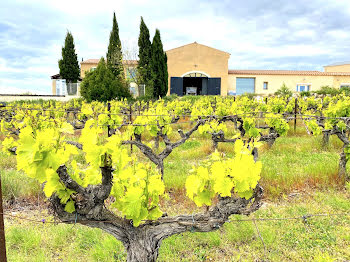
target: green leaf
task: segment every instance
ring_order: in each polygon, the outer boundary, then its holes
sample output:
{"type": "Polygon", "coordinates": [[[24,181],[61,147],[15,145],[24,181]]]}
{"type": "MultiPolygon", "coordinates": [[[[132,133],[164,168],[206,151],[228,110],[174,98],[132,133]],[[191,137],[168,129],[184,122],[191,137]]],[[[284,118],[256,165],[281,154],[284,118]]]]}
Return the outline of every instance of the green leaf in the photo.
{"type": "Polygon", "coordinates": [[[75,208],[74,201],[70,200],[70,202],[69,200],[65,206],[65,209],[64,210],[69,213],[73,213],[75,210],[75,208]]]}

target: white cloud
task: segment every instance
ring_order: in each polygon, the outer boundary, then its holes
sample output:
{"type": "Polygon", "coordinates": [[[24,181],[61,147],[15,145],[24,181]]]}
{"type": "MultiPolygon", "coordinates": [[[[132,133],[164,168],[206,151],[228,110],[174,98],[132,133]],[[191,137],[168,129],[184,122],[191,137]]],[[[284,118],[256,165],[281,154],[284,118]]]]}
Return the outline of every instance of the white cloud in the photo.
{"type": "Polygon", "coordinates": [[[116,12],[122,43],[129,49],[136,49],[139,30],[140,16],[144,17],[152,38],[156,28],[160,29],[165,50],[196,41],[203,44],[231,53],[230,67],[246,68],[293,69],[297,68],[318,69],[322,63],[335,62],[327,60],[344,60],[350,50],[344,43],[347,39],[348,27],[338,27],[350,12],[348,0],[327,1],[323,0],[311,0],[315,4],[300,2],[293,4],[283,3],[283,8],[278,9],[276,4],[262,6],[263,0],[247,1],[241,4],[227,0],[220,2],[192,0],[165,1],[157,0],[101,0],[97,2],[70,0],[55,1],[35,0],[30,2],[23,0],[6,0],[2,2],[0,29],[0,76],[2,80],[0,93],[6,88],[20,92],[27,89],[42,93],[51,93],[50,76],[59,72],[57,61],[61,58],[61,50],[67,29],[71,31],[74,37],[79,61],[91,58],[99,58],[106,54],[112,22],[113,11],[116,12]],[[23,9],[22,11],[8,12],[9,8],[23,9]]]}

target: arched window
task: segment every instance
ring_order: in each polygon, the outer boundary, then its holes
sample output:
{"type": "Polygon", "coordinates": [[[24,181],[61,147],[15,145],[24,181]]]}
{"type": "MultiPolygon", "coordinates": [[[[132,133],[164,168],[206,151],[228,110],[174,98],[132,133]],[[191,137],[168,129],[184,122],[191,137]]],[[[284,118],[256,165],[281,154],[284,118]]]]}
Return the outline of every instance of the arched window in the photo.
{"type": "Polygon", "coordinates": [[[190,71],[192,72],[188,72],[181,76],[184,77],[210,77],[209,75],[203,72],[195,71],[190,71]]]}

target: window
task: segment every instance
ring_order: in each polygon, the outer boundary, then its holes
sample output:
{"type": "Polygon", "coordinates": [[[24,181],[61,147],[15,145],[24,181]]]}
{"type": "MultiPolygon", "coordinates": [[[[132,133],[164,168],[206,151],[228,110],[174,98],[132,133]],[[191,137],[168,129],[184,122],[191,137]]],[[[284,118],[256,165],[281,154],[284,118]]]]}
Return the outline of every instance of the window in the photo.
{"type": "Polygon", "coordinates": [[[127,76],[127,79],[132,80],[134,80],[136,77],[136,72],[137,74],[136,68],[130,67],[131,68],[127,68],[126,72],[127,76]]]}
{"type": "Polygon", "coordinates": [[[97,68],[98,67],[93,67],[89,70],[92,72],[96,70],[97,68]]]}
{"type": "Polygon", "coordinates": [[[297,88],[296,90],[297,92],[310,91],[311,87],[311,84],[297,84],[297,88]]]}
{"type": "Polygon", "coordinates": [[[350,88],[350,83],[341,83],[340,86],[340,88],[350,88]]]}
{"type": "Polygon", "coordinates": [[[263,90],[267,90],[268,88],[268,82],[264,82],[263,85],[263,90]]]}

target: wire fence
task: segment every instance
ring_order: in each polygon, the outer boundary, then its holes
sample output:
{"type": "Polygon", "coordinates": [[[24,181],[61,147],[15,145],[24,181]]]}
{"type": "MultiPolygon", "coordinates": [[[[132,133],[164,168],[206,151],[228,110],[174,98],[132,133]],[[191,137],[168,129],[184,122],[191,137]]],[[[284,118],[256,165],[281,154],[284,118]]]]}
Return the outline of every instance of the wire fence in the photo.
{"type": "MultiPolygon", "coordinates": [[[[301,220],[305,222],[310,218],[319,217],[349,216],[350,216],[350,212],[345,212],[343,213],[321,213],[311,214],[309,213],[302,215],[291,217],[274,217],[272,218],[258,217],[242,219],[231,219],[226,222],[242,222],[265,221],[263,222],[270,221],[282,221],[301,220]]],[[[41,219],[34,219],[16,215],[10,214],[5,212],[1,213],[6,217],[24,220],[35,223],[46,224],[72,224],[74,221],[51,221],[53,217],[45,217],[41,219]]],[[[112,223],[116,221],[110,220],[80,220],[76,219],[73,223],[82,223],[82,224],[90,222],[99,223],[112,223]]]]}
{"type": "MultiPolygon", "coordinates": [[[[221,120],[227,118],[236,119],[234,120],[247,117],[257,119],[274,119],[279,116],[289,121],[294,120],[305,120],[310,119],[325,120],[329,119],[334,120],[339,120],[350,121],[350,117],[332,117],[313,115],[298,113],[297,114],[291,113],[281,113],[261,111],[256,111],[252,112],[246,112],[237,114],[225,115],[214,115],[216,114],[208,115],[200,115],[178,114],[169,114],[165,115],[157,114],[133,114],[123,113],[95,112],[95,114],[91,119],[100,115],[105,114],[110,116],[115,115],[127,117],[172,117],[178,120],[164,124],[168,125],[186,123],[191,123],[201,119],[205,119],[209,118],[213,120],[221,120]],[[187,118],[189,117],[194,118],[193,120],[183,121],[178,121],[182,118],[187,118]],[[265,116],[271,114],[276,116],[265,116]]],[[[67,115],[72,112],[51,110],[49,111],[56,112],[63,112],[67,114],[65,118],[63,115],[60,119],[64,119],[70,117],[67,115]]],[[[138,126],[155,125],[153,124],[141,124],[123,123],[123,125],[133,125],[138,126]]],[[[47,116],[50,118],[44,120],[50,122],[51,120],[56,118],[52,116],[47,116]]],[[[7,116],[6,119],[11,120],[13,119],[18,120],[15,117],[7,116]]],[[[74,120],[81,121],[85,121],[87,120],[75,118],[76,114],[74,116],[74,120]]],[[[36,109],[31,109],[29,110],[41,111],[36,109]]],[[[85,115],[85,114],[81,112],[77,113],[85,115]]]]}
{"type": "MultiPolygon", "coordinates": [[[[96,116],[104,114],[109,115],[113,115],[129,117],[136,117],[140,116],[147,117],[166,117],[185,118],[189,117],[194,118],[207,118],[242,117],[250,116],[256,118],[274,118],[272,117],[262,116],[265,114],[269,114],[280,115],[284,117],[291,117],[295,118],[296,115],[301,118],[311,118],[324,120],[329,119],[350,120],[350,116],[339,117],[333,116],[328,116],[304,114],[299,112],[295,113],[296,112],[281,112],[259,111],[253,111],[240,113],[236,114],[220,115],[213,114],[209,115],[182,114],[175,114],[171,113],[167,114],[148,114],[147,112],[143,114],[137,112],[137,110],[133,113],[131,109],[129,113],[116,113],[110,112],[106,111],[95,111],[91,114],[96,116]]],[[[89,115],[81,111],[60,110],[54,109],[45,109],[31,108],[11,106],[6,107],[12,107],[16,109],[30,111],[47,112],[64,113],[68,115],[70,114],[77,115],[79,114],[84,115],[89,115]]],[[[6,109],[1,109],[6,111],[11,112],[6,109]]]]}

